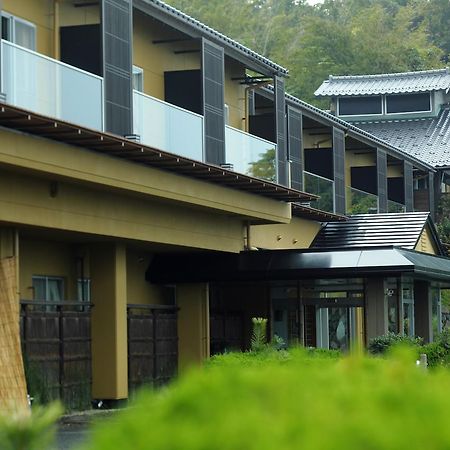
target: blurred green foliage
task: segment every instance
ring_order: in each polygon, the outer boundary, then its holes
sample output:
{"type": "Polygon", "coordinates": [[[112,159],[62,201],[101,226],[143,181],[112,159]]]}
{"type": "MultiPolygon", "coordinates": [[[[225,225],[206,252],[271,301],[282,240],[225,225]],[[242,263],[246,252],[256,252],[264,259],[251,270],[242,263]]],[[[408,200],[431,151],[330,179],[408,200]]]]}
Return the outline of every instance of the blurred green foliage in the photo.
{"type": "Polygon", "coordinates": [[[441,366],[450,367],[450,330],[446,329],[434,337],[434,342],[424,345],[421,338],[415,337],[403,336],[399,334],[391,333],[372,339],[369,344],[368,349],[369,353],[376,355],[382,355],[387,353],[395,346],[400,344],[411,347],[418,358],[420,354],[427,354],[428,366],[432,368],[441,366]]]}
{"type": "Polygon", "coordinates": [[[116,417],[113,425],[106,422],[93,430],[93,439],[84,449],[89,450],[240,450],[284,450],[367,449],[385,450],[450,449],[450,428],[448,424],[450,397],[450,372],[446,370],[425,371],[416,368],[414,351],[399,350],[390,358],[372,358],[358,354],[339,358],[298,349],[288,351],[222,355],[214,359],[205,368],[191,372],[163,391],[143,393],[133,407],[116,417]]]}
{"type": "Polygon", "coordinates": [[[53,403],[44,408],[40,407],[33,409],[30,415],[22,412],[11,415],[0,415],[0,450],[50,450],[54,440],[55,430],[55,424],[62,412],[62,406],[58,403],[53,403]]]}

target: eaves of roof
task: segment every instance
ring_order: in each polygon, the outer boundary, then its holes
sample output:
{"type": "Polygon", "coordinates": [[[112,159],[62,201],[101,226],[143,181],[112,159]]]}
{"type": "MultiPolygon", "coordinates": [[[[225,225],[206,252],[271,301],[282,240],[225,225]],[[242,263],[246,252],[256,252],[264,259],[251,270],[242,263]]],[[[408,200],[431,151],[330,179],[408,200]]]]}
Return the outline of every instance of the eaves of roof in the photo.
{"type": "Polygon", "coordinates": [[[383,74],[336,76],[330,75],[328,80],[325,80],[315,92],[315,96],[351,96],[372,95],[391,94],[410,93],[429,92],[439,90],[447,90],[450,86],[450,74],[448,69],[431,70],[410,72],[383,74]]]}
{"type": "Polygon", "coordinates": [[[271,182],[230,171],[214,165],[208,164],[163,151],[108,133],[97,131],[31,112],[5,104],[0,103],[0,126],[72,145],[77,146],[106,155],[123,159],[132,162],[168,171],[181,175],[245,192],[284,202],[307,202],[311,200],[316,200],[318,196],[306,193],[271,182]]]}
{"type": "Polygon", "coordinates": [[[133,0],[133,5],[140,10],[160,20],[173,26],[183,32],[191,36],[199,38],[204,37],[219,45],[223,46],[227,55],[231,56],[236,55],[251,62],[249,69],[266,71],[281,76],[287,76],[290,71],[236,41],[217,31],[196,19],[159,0],[133,0]]]}

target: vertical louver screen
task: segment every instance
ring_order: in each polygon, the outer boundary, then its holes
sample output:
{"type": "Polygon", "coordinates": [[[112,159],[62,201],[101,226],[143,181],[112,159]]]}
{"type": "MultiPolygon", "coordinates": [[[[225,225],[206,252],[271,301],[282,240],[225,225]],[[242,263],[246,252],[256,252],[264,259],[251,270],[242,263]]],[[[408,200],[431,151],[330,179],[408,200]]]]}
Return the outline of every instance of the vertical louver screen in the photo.
{"type": "Polygon", "coordinates": [[[334,208],[336,213],[345,214],[346,210],[345,191],[345,136],[343,131],[335,128],[333,128],[333,154],[334,176],[334,187],[335,191],[334,202],[334,208]]]}
{"type": "Polygon", "coordinates": [[[380,149],[377,149],[377,184],[378,206],[378,213],[386,213],[388,209],[387,202],[388,198],[387,187],[387,157],[386,152],[380,149]]]}
{"type": "Polygon", "coordinates": [[[410,212],[414,211],[413,182],[413,167],[411,163],[407,161],[404,161],[404,196],[405,206],[406,212],[410,212]]]}
{"type": "Polygon", "coordinates": [[[291,187],[299,190],[303,190],[303,156],[302,133],[302,114],[291,107],[287,107],[288,121],[288,148],[289,158],[291,162],[291,187]]]}
{"type": "Polygon", "coordinates": [[[429,210],[431,213],[433,219],[435,219],[435,180],[434,173],[430,172],[428,174],[429,204],[429,210]]]}
{"type": "Polygon", "coordinates": [[[107,131],[123,136],[132,133],[132,0],[102,0],[102,23],[103,45],[103,66],[105,106],[105,125],[107,131]]]}
{"type": "Polygon", "coordinates": [[[286,133],[285,102],[285,90],[284,79],[276,76],[274,78],[275,92],[275,113],[277,145],[277,182],[282,185],[287,186],[288,184],[288,163],[287,156],[286,133]]]}
{"type": "Polygon", "coordinates": [[[225,119],[224,96],[224,52],[222,48],[213,44],[205,39],[202,39],[202,66],[203,86],[204,132],[205,158],[206,162],[218,165],[225,163],[225,119]]]}
{"type": "Polygon", "coordinates": [[[255,93],[253,90],[249,90],[248,93],[248,115],[255,115],[255,93]]]}

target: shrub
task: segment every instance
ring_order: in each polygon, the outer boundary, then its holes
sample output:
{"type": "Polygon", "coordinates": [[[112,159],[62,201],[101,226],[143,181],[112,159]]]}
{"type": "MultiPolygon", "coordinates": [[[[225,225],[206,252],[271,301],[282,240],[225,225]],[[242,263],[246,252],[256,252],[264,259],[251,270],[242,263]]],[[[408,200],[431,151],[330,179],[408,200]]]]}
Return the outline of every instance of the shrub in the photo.
{"type": "MultiPolygon", "coordinates": [[[[297,349],[281,365],[272,352],[264,364],[239,366],[227,363],[238,355],[223,355],[219,366],[210,366],[181,378],[162,392],[148,392],[143,394],[133,407],[116,417],[113,425],[106,423],[94,428],[91,441],[84,450],[146,450],[150,449],[217,450],[272,450],[276,449],[291,450],[355,450],[366,449],[389,450],[448,449],[450,445],[450,429],[448,425],[448,406],[450,399],[450,371],[424,371],[416,369],[414,352],[397,351],[395,358],[371,358],[358,355],[339,358],[321,358],[297,349]]],[[[238,357],[255,361],[262,357],[249,352],[238,357]]]]}
{"type": "Polygon", "coordinates": [[[57,402],[46,407],[33,408],[32,414],[15,414],[11,416],[0,416],[0,449],[5,450],[43,450],[50,449],[54,439],[55,423],[61,414],[62,408],[57,402]]]}
{"type": "Polygon", "coordinates": [[[450,330],[446,329],[436,337],[434,342],[421,347],[420,352],[427,354],[428,363],[429,367],[448,366],[450,367],[450,330]]]}
{"type": "Polygon", "coordinates": [[[385,335],[384,335],[371,339],[369,343],[368,348],[369,353],[374,354],[384,354],[392,347],[396,345],[402,345],[414,347],[418,347],[422,345],[422,338],[406,336],[389,332],[385,335]]]}

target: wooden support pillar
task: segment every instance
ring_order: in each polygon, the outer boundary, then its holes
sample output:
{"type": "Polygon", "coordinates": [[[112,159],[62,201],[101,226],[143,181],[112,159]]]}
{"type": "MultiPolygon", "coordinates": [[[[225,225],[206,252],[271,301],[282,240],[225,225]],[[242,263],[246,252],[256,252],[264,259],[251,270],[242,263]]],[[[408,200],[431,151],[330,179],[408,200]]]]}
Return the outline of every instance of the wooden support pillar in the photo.
{"type": "Polygon", "coordinates": [[[209,313],[209,288],[208,284],[182,284],[177,286],[178,326],[179,350],[179,373],[193,365],[200,364],[210,356],[210,336],[209,313]]]}
{"type": "Polygon", "coordinates": [[[430,282],[416,280],[414,283],[414,312],[415,334],[423,339],[427,344],[433,340],[432,315],[432,299],[430,286],[430,282]]]}
{"type": "Polygon", "coordinates": [[[386,334],[388,331],[388,313],[387,298],[385,294],[385,280],[382,278],[370,278],[365,281],[365,312],[366,344],[373,338],[386,334]]]}
{"type": "Polygon", "coordinates": [[[410,212],[414,211],[414,202],[413,179],[413,165],[408,161],[404,161],[403,164],[404,191],[404,203],[406,212],[410,212]]]}
{"type": "Polygon", "coordinates": [[[90,258],[91,292],[93,306],[92,313],[91,329],[92,339],[92,396],[96,399],[121,400],[128,397],[127,329],[127,296],[126,273],[126,247],[122,244],[96,244],[91,247],[90,258]]]}
{"type": "Polygon", "coordinates": [[[387,175],[387,156],[386,152],[380,149],[377,149],[377,185],[378,207],[378,213],[384,213],[388,212],[388,198],[387,175]]]}

